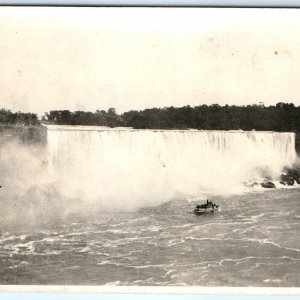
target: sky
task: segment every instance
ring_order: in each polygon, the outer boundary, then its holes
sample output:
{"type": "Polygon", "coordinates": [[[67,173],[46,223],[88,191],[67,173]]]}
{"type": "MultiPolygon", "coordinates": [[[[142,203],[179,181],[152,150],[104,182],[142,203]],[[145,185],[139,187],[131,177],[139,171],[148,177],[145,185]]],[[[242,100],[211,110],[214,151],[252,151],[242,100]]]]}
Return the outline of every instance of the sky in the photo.
{"type": "Polygon", "coordinates": [[[278,102],[292,102],[296,105],[300,105],[299,87],[300,69],[300,9],[178,8],[129,8],[57,7],[0,7],[0,107],[15,111],[34,112],[40,115],[47,111],[61,109],[94,111],[114,107],[120,113],[133,109],[137,110],[155,107],[212,104],[216,103],[222,105],[229,104],[244,105],[262,102],[266,105],[272,105],[278,102]]]}

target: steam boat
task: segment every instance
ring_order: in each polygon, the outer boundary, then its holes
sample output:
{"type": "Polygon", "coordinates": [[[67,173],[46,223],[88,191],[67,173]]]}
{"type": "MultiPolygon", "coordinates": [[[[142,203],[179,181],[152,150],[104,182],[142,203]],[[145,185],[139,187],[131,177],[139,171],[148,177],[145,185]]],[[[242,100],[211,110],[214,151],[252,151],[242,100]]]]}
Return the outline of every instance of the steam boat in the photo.
{"type": "Polygon", "coordinates": [[[197,215],[203,215],[213,213],[218,210],[219,206],[220,205],[217,205],[211,201],[206,200],[208,201],[204,204],[197,205],[195,209],[194,210],[194,214],[197,215]]]}

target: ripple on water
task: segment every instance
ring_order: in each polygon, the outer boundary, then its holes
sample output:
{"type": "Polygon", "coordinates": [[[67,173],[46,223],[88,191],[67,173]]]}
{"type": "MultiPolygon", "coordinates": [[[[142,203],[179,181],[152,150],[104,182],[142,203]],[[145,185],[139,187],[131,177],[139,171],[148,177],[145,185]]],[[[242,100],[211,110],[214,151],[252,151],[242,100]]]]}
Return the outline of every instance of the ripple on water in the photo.
{"type": "Polygon", "coordinates": [[[299,206],[299,192],[288,190],[289,196],[280,197],[282,192],[274,191],[265,194],[237,196],[219,201],[223,211],[213,216],[202,218],[191,214],[191,204],[185,201],[171,202],[155,209],[144,209],[137,212],[122,214],[112,214],[108,216],[99,216],[99,220],[88,220],[72,218],[72,223],[42,231],[34,230],[17,234],[3,233],[0,239],[0,283],[8,283],[55,284],[63,282],[70,284],[147,285],[175,285],[233,286],[300,286],[300,249],[298,240],[299,228],[297,207],[299,206]]]}

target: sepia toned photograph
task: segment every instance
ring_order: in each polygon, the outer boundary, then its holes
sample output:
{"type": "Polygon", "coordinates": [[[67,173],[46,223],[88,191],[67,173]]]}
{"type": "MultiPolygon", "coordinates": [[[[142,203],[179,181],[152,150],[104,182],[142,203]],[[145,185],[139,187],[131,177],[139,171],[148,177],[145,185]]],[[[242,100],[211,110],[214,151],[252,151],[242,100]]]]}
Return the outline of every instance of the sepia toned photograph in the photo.
{"type": "Polygon", "coordinates": [[[261,287],[300,288],[300,102],[299,89],[300,67],[300,11],[295,9],[108,7],[17,7],[1,6],[0,14],[0,286],[61,286],[220,287],[261,287]]]}

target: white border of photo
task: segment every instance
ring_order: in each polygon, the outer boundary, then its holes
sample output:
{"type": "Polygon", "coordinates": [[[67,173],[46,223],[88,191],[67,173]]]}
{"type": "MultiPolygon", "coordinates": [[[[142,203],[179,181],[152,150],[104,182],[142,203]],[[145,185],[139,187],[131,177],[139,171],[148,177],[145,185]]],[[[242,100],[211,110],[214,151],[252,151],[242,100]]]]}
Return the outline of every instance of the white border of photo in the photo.
{"type": "MultiPolygon", "coordinates": [[[[283,288],[271,287],[210,287],[188,286],[165,286],[161,287],[153,286],[67,286],[63,285],[59,286],[37,285],[0,285],[0,299],[18,300],[47,299],[80,299],[99,299],[97,294],[102,294],[107,299],[122,300],[127,297],[131,300],[136,297],[139,299],[156,299],[161,294],[161,300],[167,300],[179,297],[188,300],[196,300],[201,294],[201,300],[217,300],[232,299],[227,296],[238,296],[238,299],[252,300],[263,299],[261,300],[274,299],[273,296],[277,296],[276,300],[288,299],[285,297],[295,296],[289,299],[300,299],[300,288],[288,287],[283,288]]],[[[157,1],[153,0],[0,0],[0,6],[12,6],[16,5],[21,6],[117,6],[184,7],[250,7],[259,8],[263,7],[268,8],[300,8],[300,0],[161,0],[157,1]]]]}

